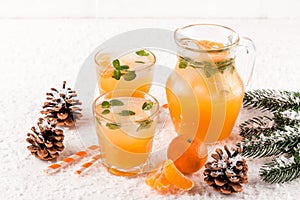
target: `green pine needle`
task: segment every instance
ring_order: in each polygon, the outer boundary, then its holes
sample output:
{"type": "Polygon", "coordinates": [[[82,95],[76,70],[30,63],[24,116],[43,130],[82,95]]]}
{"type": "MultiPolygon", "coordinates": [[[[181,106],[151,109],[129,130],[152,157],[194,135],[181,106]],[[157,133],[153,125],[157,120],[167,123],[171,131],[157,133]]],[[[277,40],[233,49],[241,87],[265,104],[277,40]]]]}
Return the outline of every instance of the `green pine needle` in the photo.
{"type": "Polygon", "coordinates": [[[300,92],[282,91],[270,90],[266,90],[262,89],[264,90],[256,90],[250,91],[245,94],[244,101],[244,107],[249,108],[253,108],[258,109],[264,111],[272,111],[270,112],[285,110],[291,109],[292,110],[299,111],[300,107],[300,92]]]}
{"type": "Polygon", "coordinates": [[[264,133],[256,135],[246,138],[243,139],[241,143],[238,144],[238,146],[242,147],[243,150],[241,154],[247,157],[258,158],[273,156],[279,155],[283,153],[290,152],[293,147],[297,145],[300,141],[300,133],[297,131],[292,132],[290,136],[287,132],[281,131],[279,132],[275,132],[274,134],[270,135],[264,134],[264,133]]]}
{"type": "Polygon", "coordinates": [[[260,176],[263,181],[270,183],[281,183],[293,180],[300,177],[300,92],[267,90],[255,90],[253,91],[246,92],[244,99],[244,107],[251,109],[255,109],[267,112],[265,116],[257,116],[247,120],[240,124],[240,134],[243,138],[241,142],[236,146],[240,146],[243,149],[241,154],[247,157],[258,158],[273,156],[276,156],[273,161],[265,164],[260,170],[260,176]]]}
{"type": "Polygon", "coordinates": [[[273,161],[264,165],[261,169],[259,173],[260,176],[262,180],[268,183],[282,183],[286,182],[291,181],[299,177],[300,177],[300,165],[296,163],[290,164],[286,164],[284,163],[280,164],[275,160],[273,160],[273,161]]]}
{"type": "Polygon", "coordinates": [[[257,116],[259,117],[254,117],[245,121],[244,122],[240,124],[240,135],[244,137],[246,137],[249,135],[255,135],[259,134],[263,131],[269,132],[274,130],[274,124],[270,126],[270,123],[272,123],[273,119],[267,116],[257,116]]]}
{"type": "Polygon", "coordinates": [[[300,133],[298,129],[300,119],[297,124],[295,121],[296,120],[284,119],[282,115],[278,114],[273,118],[274,124],[269,127],[264,127],[265,123],[264,119],[267,119],[267,121],[271,121],[269,117],[256,117],[246,121],[241,124],[240,127],[241,131],[240,134],[243,138],[241,142],[237,145],[243,148],[242,155],[249,157],[258,158],[279,155],[284,152],[287,152],[290,148],[295,146],[300,140],[300,133]],[[286,122],[285,124],[281,124],[282,120],[286,122]],[[250,128],[251,123],[255,126],[250,128]]]}

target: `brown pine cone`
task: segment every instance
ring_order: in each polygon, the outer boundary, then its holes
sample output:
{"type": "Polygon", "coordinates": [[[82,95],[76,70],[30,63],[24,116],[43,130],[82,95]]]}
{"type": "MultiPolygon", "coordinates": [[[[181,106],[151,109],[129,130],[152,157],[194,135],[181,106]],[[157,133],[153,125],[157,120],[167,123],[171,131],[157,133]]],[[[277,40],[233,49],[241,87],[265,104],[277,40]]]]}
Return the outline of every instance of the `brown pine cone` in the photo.
{"type": "Polygon", "coordinates": [[[60,152],[64,149],[63,141],[64,139],[63,130],[59,129],[56,128],[54,122],[47,119],[40,118],[37,124],[37,127],[32,127],[31,129],[33,133],[29,133],[27,134],[28,138],[26,140],[27,142],[31,144],[31,145],[26,148],[31,152],[31,154],[38,158],[42,160],[51,160],[58,157],[60,152]]]}
{"type": "Polygon", "coordinates": [[[242,190],[242,184],[248,182],[248,178],[247,174],[248,170],[248,166],[245,159],[244,159],[238,154],[241,152],[241,148],[231,149],[232,153],[225,144],[224,148],[227,155],[220,149],[216,149],[216,154],[211,155],[214,159],[214,161],[210,162],[205,163],[204,179],[208,185],[214,188],[215,190],[224,194],[229,194],[243,191],[242,190]]]}
{"type": "Polygon", "coordinates": [[[41,114],[45,115],[45,118],[48,118],[54,121],[56,125],[61,126],[66,126],[70,127],[74,125],[77,119],[80,119],[83,115],[79,112],[83,109],[77,107],[82,104],[79,100],[74,100],[73,98],[77,96],[76,92],[70,88],[65,88],[66,82],[64,80],[62,89],[58,91],[58,90],[54,88],[50,88],[52,92],[48,93],[46,93],[47,97],[47,101],[44,104],[42,108],[41,114]]]}

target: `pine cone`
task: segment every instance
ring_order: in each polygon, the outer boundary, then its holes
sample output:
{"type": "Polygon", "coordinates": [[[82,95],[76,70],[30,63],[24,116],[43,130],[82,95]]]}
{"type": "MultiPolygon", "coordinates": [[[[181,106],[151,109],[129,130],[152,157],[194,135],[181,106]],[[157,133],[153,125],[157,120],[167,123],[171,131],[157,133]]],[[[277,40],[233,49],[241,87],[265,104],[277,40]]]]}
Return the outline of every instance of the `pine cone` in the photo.
{"type": "Polygon", "coordinates": [[[37,124],[37,127],[32,127],[31,129],[33,133],[29,133],[27,134],[28,138],[26,140],[27,142],[31,144],[31,145],[26,148],[31,152],[32,155],[43,160],[51,160],[59,156],[59,152],[61,152],[64,148],[63,141],[64,139],[63,130],[59,129],[57,129],[53,121],[51,121],[47,119],[40,118],[37,124]]]}
{"type": "Polygon", "coordinates": [[[242,183],[248,183],[247,171],[248,173],[248,166],[245,159],[244,159],[238,154],[241,152],[241,148],[231,149],[234,152],[230,152],[227,146],[225,144],[224,148],[227,154],[226,156],[220,148],[216,149],[216,154],[211,155],[214,159],[214,161],[210,162],[205,163],[204,179],[208,185],[214,188],[215,190],[224,194],[229,194],[243,191],[242,190],[242,183]]]}
{"type": "Polygon", "coordinates": [[[41,114],[45,114],[45,118],[48,118],[54,121],[57,126],[67,126],[69,127],[74,125],[77,119],[79,119],[83,116],[80,112],[82,109],[76,106],[83,104],[78,100],[75,100],[72,98],[77,96],[75,91],[70,88],[65,89],[66,81],[65,82],[64,80],[62,89],[58,91],[54,88],[51,88],[52,93],[46,93],[47,97],[47,101],[44,104],[42,108],[41,114]]]}

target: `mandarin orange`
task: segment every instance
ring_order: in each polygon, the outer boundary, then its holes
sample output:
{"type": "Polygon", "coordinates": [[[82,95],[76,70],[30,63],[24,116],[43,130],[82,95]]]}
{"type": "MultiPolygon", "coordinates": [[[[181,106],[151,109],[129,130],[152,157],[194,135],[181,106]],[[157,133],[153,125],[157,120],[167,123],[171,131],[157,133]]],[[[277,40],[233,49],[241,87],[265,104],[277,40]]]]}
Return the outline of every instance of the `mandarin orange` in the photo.
{"type": "Polygon", "coordinates": [[[199,140],[198,138],[194,138],[189,135],[185,134],[177,136],[173,139],[169,145],[167,153],[168,159],[172,160],[179,171],[184,174],[191,174],[195,172],[196,172],[203,167],[207,159],[208,154],[206,145],[199,140]]]}

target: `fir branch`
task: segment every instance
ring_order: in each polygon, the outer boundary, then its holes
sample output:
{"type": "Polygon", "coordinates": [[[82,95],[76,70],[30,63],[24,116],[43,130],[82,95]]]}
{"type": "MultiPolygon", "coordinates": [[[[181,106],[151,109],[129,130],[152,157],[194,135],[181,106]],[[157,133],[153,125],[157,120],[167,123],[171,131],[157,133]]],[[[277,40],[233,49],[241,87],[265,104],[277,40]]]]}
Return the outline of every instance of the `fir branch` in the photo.
{"type": "Polygon", "coordinates": [[[270,132],[275,130],[275,126],[274,122],[272,118],[267,116],[256,116],[258,117],[254,117],[245,121],[239,125],[240,130],[240,134],[242,137],[246,137],[249,135],[256,134],[254,135],[259,134],[264,131],[270,132]]]}
{"type": "Polygon", "coordinates": [[[300,141],[296,141],[289,149],[289,153],[286,153],[276,158],[271,162],[265,164],[260,170],[259,174],[263,181],[270,183],[281,183],[291,181],[299,177],[300,177],[300,141]]]}
{"type": "Polygon", "coordinates": [[[297,113],[299,116],[298,118],[291,116],[292,114],[290,113],[295,113],[295,111],[291,110],[286,110],[286,111],[275,113],[274,114],[274,121],[277,127],[277,129],[285,130],[285,126],[289,126],[294,128],[298,128],[300,126],[300,111],[297,112],[297,113]]]}
{"type": "Polygon", "coordinates": [[[252,144],[245,146],[243,146],[240,142],[237,146],[242,148],[243,150],[241,153],[241,155],[248,157],[256,158],[269,157],[267,156],[278,155],[282,153],[278,147],[278,144],[272,144],[268,142],[263,142],[265,143],[257,144],[252,144]]]}
{"type": "Polygon", "coordinates": [[[293,148],[293,152],[290,152],[290,154],[294,156],[295,164],[296,162],[299,166],[300,164],[300,143],[299,143],[293,148]]]}
{"type": "Polygon", "coordinates": [[[294,117],[290,117],[290,115],[284,111],[285,112],[280,112],[274,113],[272,118],[267,116],[260,116],[252,118],[243,122],[240,126],[240,134],[244,139],[237,145],[243,148],[242,154],[243,156],[258,158],[270,156],[279,155],[283,153],[291,152],[295,145],[300,142],[300,134],[299,132],[300,120],[294,117]]]}
{"type": "Polygon", "coordinates": [[[262,111],[270,111],[272,112],[277,111],[281,111],[290,109],[295,111],[299,111],[300,109],[300,92],[282,91],[270,90],[266,90],[262,89],[264,90],[256,90],[250,91],[245,93],[244,102],[244,107],[249,108],[253,108],[258,109],[262,111]]]}
{"type": "Polygon", "coordinates": [[[292,148],[300,142],[300,134],[297,128],[285,126],[285,130],[269,131],[263,131],[259,134],[250,134],[244,137],[242,141],[237,145],[243,148],[241,154],[247,157],[259,158],[277,155],[288,152],[292,148]]]}
{"type": "Polygon", "coordinates": [[[244,107],[251,109],[257,109],[264,112],[269,110],[272,114],[272,117],[266,116],[258,116],[247,120],[240,124],[240,134],[243,138],[241,142],[237,145],[243,149],[241,154],[248,157],[258,158],[272,156],[277,156],[273,161],[265,164],[260,170],[260,176],[265,182],[272,183],[280,183],[290,181],[300,177],[300,106],[300,93],[298,92],[267,90],[255,90],[246,93],[244,99],[244,107]]]}
{"type": "Polygon", "coordinates": [[[273,117],[265,116],[259,116],[251,118],[245,121],[239,125],[240,131],[240,135],[243,137],[247,137],[251,135],[255,135],[260,134],[262,133],[271,135],[271,133],[279,130],[284,131],[286,130],[286,127],[290,127],[298,129],[300,125],[300,113],[299,115],[299,119],[289,118],[285,112],[285,115],[282,111],[277,113],[273,113],[273,117]]]}
{"type": "Polygon", "coordinates": [[[282,156],[276,159],[275,159],[271,162],[264,165],[261,169],[259,173],[259,174],[263,181],[270,183],[281,183],[291,181],[299,177],[300,177],[300,164],[296,162],[294,157],[290,155],[282,155],[282,156]]]}

